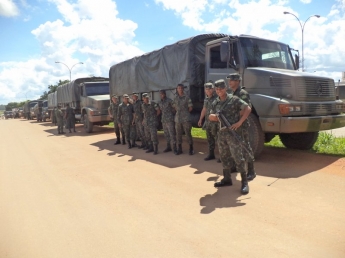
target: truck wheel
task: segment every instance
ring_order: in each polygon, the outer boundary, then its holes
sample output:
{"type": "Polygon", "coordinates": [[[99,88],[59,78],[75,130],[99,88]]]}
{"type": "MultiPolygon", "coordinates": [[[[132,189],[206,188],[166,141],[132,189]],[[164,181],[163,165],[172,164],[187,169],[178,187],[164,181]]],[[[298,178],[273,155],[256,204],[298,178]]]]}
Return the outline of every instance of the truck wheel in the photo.
{"type": "Polygon", "coordinates": [[[286,148],[297,149],[304,150],[308,150],[312,148],[318,137],[318,132],[309,132],[305,133],[299,133],[281,134],[279,135],[280,139],[286,148]]]}
{"type": "Polygon", "coordinates": [[[262,130],[261,125],[258,118],[255,114],[251,113],[248,117],[248,122],[249,120],[250,126],[248,132],[249,132],[249,136],[251,147],[254,153],[254,157],[258,157],[261,153],[264,147],[265,137],[265,136],[262,130]]]}
{"type": "Polygon", "coordinates": [[[84,128],[85,132],[90,133],[93,131],[93,123],[89,121],[87,114],[84,114],[83,118],[84,117],[83,121],[84,119],[84,128]]]}

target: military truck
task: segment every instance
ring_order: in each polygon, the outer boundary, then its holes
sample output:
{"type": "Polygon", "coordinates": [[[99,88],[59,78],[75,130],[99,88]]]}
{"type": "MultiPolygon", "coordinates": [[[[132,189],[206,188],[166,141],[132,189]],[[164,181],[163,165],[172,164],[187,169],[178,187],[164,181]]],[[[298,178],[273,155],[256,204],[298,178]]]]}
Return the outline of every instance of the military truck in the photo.
{"type": "Polygon", "coordinates": [[[36,105],[32,108],[33,112],[32,110],[33,114],[32,117],[36,119],[37,122],[42,122],[43,118],[42,117],[43,113],[42,115],[43,102],[42,100],[38,100],[36,105]]]}
{"type": "Polygon", "coordinates": [[[42,121],[45,122],[46,122],[47,119],[50,119],[50,115],[48,109],[48,100],[44,100],[42,103],[42,121]]]}
{"type": "Polygon", "coordinates": [[[55,107],[57,107],[57,93],[56,91],[52,93],[49,93],[48,96],[48,105],[47,103],[48,107],[48,114],[51,121],[53,122],[54,110],[55,107]]]}
{"type": "Polygon", "coordinates": [[[29,120],[31,120],[32,119],[31,114],[31,109],[37,104],[37,100],[33,100],[35,101],[29,101],[25,103],[23,107],[24,117],[25,118],[29,120]]]}
{"type": "Polygon", "coordinates": [[[148,92],[153,100],[159,100],[159,89],[166,89],[169,97],[173,98],[178,83],[183,83],[193,103],[193,110],[191,114],[192,123],[196,127],[203,104],[204,94],[204,82],[211,80],[225,79],[229,73],[238,72],[242,77],[242,85],[249,92],[253,107],[252,112],[248,119],[250,123],[250,141],[256,157],[261,153],[265,142],[269,142],[275,135],[279,135],[282,142],[287,148],[310,149],[317,139],[319,131],[337,128],[345,126],[345,105],[341,100],[336,101],[334,79],[298,71],[299,55],[293,57],[292,50],[287,44],[275,41],[247,35],[234,36],[222,34],[204,34],[192,37],[164,47],[160,49],[125,61],[112,66],[109,71],[110,83],[110,94],[120,95],[133,92],[148,92]]]}
{"type": "Polygon", "coordinates": [[[84,125],[84,131],[91,134],[94,125],[108,125],[111,120],[107,110],[109,106],[109,79],[101,77],[90,77],[86,78],[79,78],[69,83],[59,86],[57,90],[57,103],[61,104],[63,112],[68,104],[75,110],[75,119],[81,121],[84,125]]]}

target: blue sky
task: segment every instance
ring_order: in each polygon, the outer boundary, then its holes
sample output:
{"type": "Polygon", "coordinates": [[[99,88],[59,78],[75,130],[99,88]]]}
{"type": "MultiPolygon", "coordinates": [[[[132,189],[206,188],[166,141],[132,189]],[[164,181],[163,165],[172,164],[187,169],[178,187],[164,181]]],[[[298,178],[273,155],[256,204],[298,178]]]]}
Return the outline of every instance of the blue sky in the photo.
{"type": "Polygon", "coordinates": [[[322,17],[309,19],[305,26],[304,35],[304,51],[306,71],[328,76],[337,81],[341,78],[341,72],[345,70],[345,16],[345,0],[149,0],[143,1],[103,0],[0,0],[0,104],[38,98],[50,84],[54,84],[59,80],[69,79],[69,71],[64,65],[56,64],[55,60],[65,63],[70,66],[81,61],[85,64],[75,66],[72,71],[72,78],[92,75],[99,76],[108,76],[110,66],[137,55],[157,49],[182,39],[204,33],[217,32],[235,35],[248,34],[284,42],[294,48],[301,49],[301,28],[296,18],[291,15],[283,15],[284,10],[293,13],[303,22],[311,15],[318,14],[322,17]]]}

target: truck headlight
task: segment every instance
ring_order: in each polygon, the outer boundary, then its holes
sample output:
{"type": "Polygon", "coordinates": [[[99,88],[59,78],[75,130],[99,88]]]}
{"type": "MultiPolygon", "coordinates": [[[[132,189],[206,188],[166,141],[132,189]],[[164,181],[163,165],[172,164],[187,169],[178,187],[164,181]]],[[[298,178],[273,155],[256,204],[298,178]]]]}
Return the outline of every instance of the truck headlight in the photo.
{"type": "Polygon", "coordinates": [[[94,115],[92,116],[97,115],[101,115],[101,112],[100,111],[92,110],[94,111],[90,111],[90,115],[94,115]]]}
{"type": "Polygon", "coordinates": [[[302,107],[298,105],[284,104],[279,104],[279,111],[282,115],[286,115],[290,113],[291,112],[300,112],[302,111],[302,107]]]}

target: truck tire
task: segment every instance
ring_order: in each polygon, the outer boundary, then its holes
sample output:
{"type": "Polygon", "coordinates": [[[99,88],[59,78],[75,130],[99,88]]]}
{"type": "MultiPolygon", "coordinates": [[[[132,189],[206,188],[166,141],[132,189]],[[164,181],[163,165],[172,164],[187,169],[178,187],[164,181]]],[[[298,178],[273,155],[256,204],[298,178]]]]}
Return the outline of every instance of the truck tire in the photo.
{"type": "Polygon", "coordinates": [[[318,137],[318,132],[309,132],[305,133],[299,133],[281,134],[279,135],[280,139],[286,148],[296,149],[303,150],[308,150],[312,148],[318,137]]]}
{"type": "Polygon", "coordinates": [[[85,115],[82,117],[84,117],[83,122],[84,120],[84,128],[85,132],[90,133],[92,133],[93,129],[93,123],[89,121],[87,114],[83,114],[85,115]]]}
{"type": "Polygon", "coordinates": [[[261,153],[264,147],[265,137],[265,136],[262,130],[261,125],[258,118],[255,114],[251,113],[248,117],[248,122],[249,120],[250,126],[248,132],[249,132],[249,136],[251,147],[253,151],[254,155],[254,157],[258,157],[261,153]]]}

